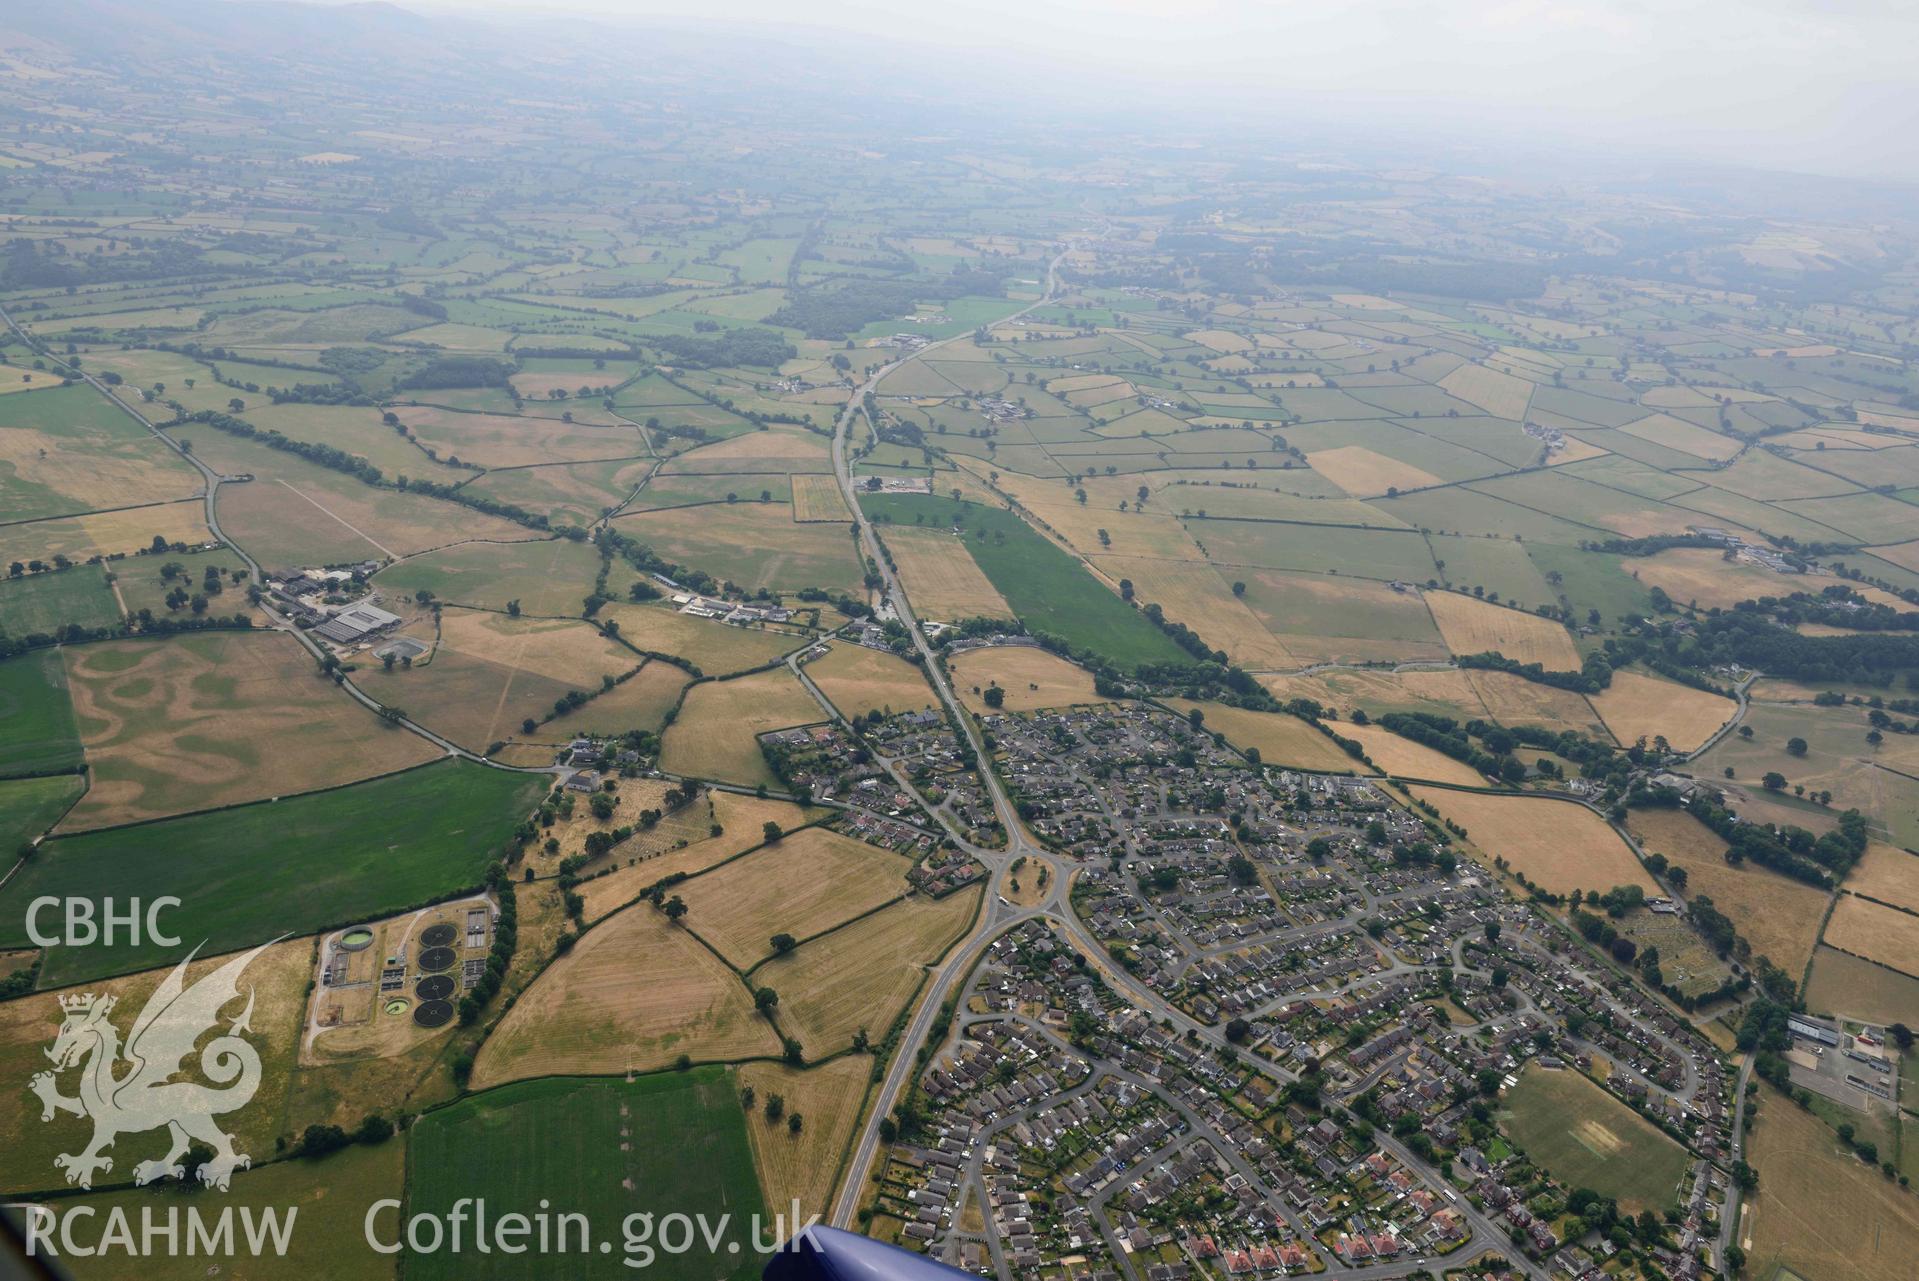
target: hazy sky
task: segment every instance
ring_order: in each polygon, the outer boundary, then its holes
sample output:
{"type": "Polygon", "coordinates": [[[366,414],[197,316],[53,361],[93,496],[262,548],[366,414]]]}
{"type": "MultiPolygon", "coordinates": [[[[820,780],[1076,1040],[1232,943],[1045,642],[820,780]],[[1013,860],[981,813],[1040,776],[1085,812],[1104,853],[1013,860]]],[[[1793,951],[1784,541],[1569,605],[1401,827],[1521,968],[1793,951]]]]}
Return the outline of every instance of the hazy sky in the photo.
{"type": "MultiPolygon", "coordinates": [[[[1242,110],[1270,107],[1275,124],[1376,124],[1456,132],[1462,142],[1512,135],[1547,143],[1637,143],[1743,163],[1919,181],[1919,4],[1906,0],[1220,0],[973,0],[917,4],[888,0],[458,0],[458,8],[732,25],[763,34],[818,32],[949,50],[950,66],[1019,64],[1050,76],[1055,89],[1111,107],[1170,99],[1201,108],[1220,102],[1242,110]]],[[[912,69],[876,59],[879,79],[909,75],[912,69]]],[[[454,0],[412,0],[409,8],[452,7],[454,0]]]]}

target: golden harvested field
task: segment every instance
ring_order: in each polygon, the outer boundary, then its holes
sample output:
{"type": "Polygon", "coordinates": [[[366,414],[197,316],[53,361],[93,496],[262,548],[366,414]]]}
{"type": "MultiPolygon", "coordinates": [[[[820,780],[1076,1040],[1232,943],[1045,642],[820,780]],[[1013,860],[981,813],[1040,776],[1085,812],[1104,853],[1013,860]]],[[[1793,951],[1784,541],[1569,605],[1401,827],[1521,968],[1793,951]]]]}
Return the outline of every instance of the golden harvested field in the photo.
{"type": "Polygon", "coordinates": [[[1495,417],[1517,421],[1524,418],[1533,390],[1533,384],[1523,379],[1469,362],[1439,380],[1438,386],[1454,397],[1480,407],[1495,417]]]}
{"type": "Polygon", "coordinates": [[[1845,890],[1919,913],[1919,857],[1896,847],[1873,841],[1844,883],[1845,890]]]}
{"type": "Polygon", "coordinates": [[[1607,736],[1606,729],[1586,698],[1574,692],[1542,685],[1511,673],[1478,670],[1465,672],[1467,682],[1490,718],[1508,725],[1526,724],[1543,726],[1557,731],[1573,729],[1604,740],[1607,736]]]}
{"type": "Polygon", "coordinates": [[[636,728],[656,733],[692,678],[682,669],[664,660],[648,659],[639,671],[577,709],[556,718],[542,727],[537,736],[542,742],[562,743],[579,734],[621,734],[636,728]]]}
{"type": "Polygon", "coordinates": [[[1843,892],[1834,907],[1823,934],[1823,941],[1830,946],[1910,975],[1919,968],[1919,916],[1843,892]]]}
{"type": "Polygon", "coordinates": [[[1095,693],[1092,674],[1066,660],[1034,646],[991,646],[968,650],[948,660],[948,670],[954,692],[968,710],[983,714],[989,712],[980,692],[995,682],[1006,691],[1002,711],[1023,712],[1044,708],[1111,701],[1095,693]]]}
{"type": "Polygon", "coordinates": [[[834,475],[799,474],[790,477],[793,519],[797,522],[848,522],[853,518],[834,475]]]}
{"type": "Polygon", "coordinates": [[[683,921],[732,963],[743,969],[770,955],[772,935],[786,933],[800,940],[834,927],[901,895],[911,863],[897,854],[816,826],[792,833],[774,843],[682,884],[677,890],[690,909],[683,921]]]}
{"type": "Polygon", "coordinates": [[[1348,723],[1335,726],[1337,733],[1362,743],[1374,764],[1387,775],[1474,786],[1487,786],[1487,780],[1466,764],[1431,748],[1402,737],[1378,725],[1356,725],[1348,723]]]}
{"type": "Polygon", "coordinates": [[[826,438],[796,428],[751,432],[699,447],[672,460],[662,470],[662,476],[673,474],[757,472],[818,473],[832,469],[830,446],[826,438]]]}
{"type": "Polygon", "coordinates": [[[1688,873],[1687,896],[1707,895],[1752,947],[1755,956],[1765,956],[1791,976],[1801,975],[1814,950],[1829,895],[1816,888],[1747,863],[1735,869],[1724,862],[1725,842],[1684,810],[1658,808],[1631,811],[1628,822],[1630,829],[1649,853],[1660,853],[1688,873]]]}
{"type": "Polygon", "coordinates": [[[1588,699],[1619,743],[1630,745],[1643,735],[1649,741],[1662,735],[1673,748],[1684,753],[1697,749],[1734,714],[1738,706],[1733,700],[1658,677],[1616,670],[1608,689],[1588,699]]]}
{"type": "Polygon", "coordinates": [[[1604,892],[1615,886],[1637,884],[1653,895],[1660,892],[1624,842],[1599,816],[1575,803],[1540,797],[1471,793],[1415,786],[1409,791],[1467,830],[1469,839],[1488,859],[1497,857],[1549,892],[1568,894],[1575,889],[1604,892]]]}
{"type": "Polygon", "coordinates": [[[1306,721],[1291,715],[1245,709],[1212,702],[1195,702],[1183,699],[1168,699],[1166,704],[1185,716],[1197,707],[1203,714],[1203,728],[1223,734],[1229,743],[1243,751],[1249,748],[1259,750],[1263,764],[1334,773],[1365,774],[1365,767],[1306,721]]]}
{"type": "Polygon", "coordinates": [[[193,547],[212,540],[205,522],[205,507],[202,499],[188,499],[160,505],[0,526],[0,563],[50,558],[58,553],[80,563],[94,556],[136,552],[150,546],[155,535],[170,543],[181,542],[193,547]]]}
{"type": "Polygon", "coordinates": [[[648,453],[639,429],[624,423],[609,427],[567,423],[557,418],[529,417],[461,412],[430,407],[404,406],[395,410],[420,444],[434,450],[441,459],[455,459],[494,468],[638,457],[648,453]]]}
{"type": "Polygon", "coordinates": [[[203,493],[204,483],[199,473],[169,447],[88,387],[76,385],[9,399],[0,414],[0,502],[13,520],[71,515],[103,508],[167,502],[203,493]]]}
{"type": "Polygon", "coordinates": [[[734,626],[677,612],[668,605],[607,605],[599,616],[618,623],[620,638],[639,650],[673,655],[694,664],[704,675],[721,676],[765,665],[806,643],[805,633],[734,626]]]}
{"type": "Polygon", "coordinates": [[[1911,1025],[1919,1022],[1919,980],[1900,972],[1849,955],[1830,947],[1817,948],[1805,993],[1807,1008],[1816,1013],[1839,1014],[1881,1023],[1903,1021],[1911,1025]]]}
{"type": "MultiPolygon", "coordinates": [[[[39,1189],[59,1182],[54,1155],[81,1150],[89,1130],[84,1120],[63,1116],[42,1124],[39,1109],[23,1091],[31,1076],[49,1066],[43,1051],[51,1045],[62,1021],[59,998],[84,992],[117,997],[120,1005],[113,1022],[125,1030],[172,968],[167,967],[34,994],[0,1004],[0,1069],[22,1084],[24,1104],[0,1109],[0,1149],[7,1153],[4,1170],[0,1170],[0,1191],[39,1189]]],[[[262,1065],[262,1080],[253,1105],[231,1115],[236,1148],[259,1162],[271,1157],[293,1076],[305,1004],[304,994],[314,963],[314,940],[300,937],[271,945],[252,961],[241,977],[242,991],[251,986],[258,995],[251,1024],[262,1065]]],[[[114,1174],[129,1177],[133,1161],[160,1153],[151,1134],[122,1138],[114,1174]]],[[[186,973],[189,985],[232,957],[197,958],[186,973]]],[[[200,1080],[197,1055],[189,1057],[185,1079],[200,1080]]],[[[244,1007],[244,999],[236,999],[225,1012],[230,1020],[244,1007]]],[[[64,1094],[74,1091],[74,1076],[68,1073],[60,1082],[64,1094]]]]}
{"type": "Polygon", "coordinates": [[[540,719],[552,713],[555,700],[574,690],[589,692],[600,689],[604,677],[617,677],[638,667],[642,660],[581,620],[531,618],[449,607],[441,611],[439,642],[428,661],[384,671],[378,664],[365,664],[356,677],[369,693],[472,751],[521,733],[524,719],[540,719]]]}
{"type": "Polygon", "coordinates": [[[63,652],[74,707],[91,771],[91,787],[59,826],[65,833],[331,787],[422,763],[440,754],[420,737],[388,725],[336,689],[292,638],[275,633],[210,632],[158,641],[132,640],[66,647],[63,652]]]}
{"type": "Polygon", "coordinates": [[[471,1075],[475,1090],[528,1077],[561,1074],[605,1074],[661,1068],[684,1053],[697,1062],[779,1053],[778,1039],[768,1022],[756,1013],[746,987],[709,949],[648,903],[631,906],[587,931],[571,951],[554,962],[522,994],[485,1043],[471,1075]]]}
{"type": "Polygon", "coordinates": [[[1219,569],[1206,561],[1110,556],[1095,556],[1089,562],[1115,584],[1130,579],[1139,602],[1160,605],[1169,617],[1186,622],[1213,648],[1224,650],[1234,663],[1250,669],[1299,666],[1304,662],[1272,633],[1242,598],[1236,597],[1219,569]]]}
{"type": "MultiPolygon", "coordinates": [[[[1204,558],[1192,536],[1173,514],[1160,512],[1122,512],[1078,505],[1068,493],[1046,485],[1047,500],[1027,503],[1028,512],[1079,554],[1088,556],[1106,553],[1123,556],[1153,557],[1178,563],[1199,564],[1204,558]],[[1106,530],[1107,542],[1100,541],[1100,530],[1106,530]]],[[[1006,478],[1003,474],[1000,484],[1005,487],[1006,478]]]]}
{"type": "Polygon", "coordinates": [[[1919,540],[1897,544],[1874,547],[1869,549],[1873,554],[1895,565],[1913,572],[1919,572],[1919,540]]]}
{"type": "Polygon", "coordinates": [[[743,1063],[736,1071],[741,1086],[753,1088],[760,1106],[745,1120],[768,1214],[794,1216],[793,1203],[798,1201],[800,1220],[827,1213],[838,1171],[865,1103],[873,1068],[865,1055],[849,1055],[806,1069],[765,1062],[743,1063]],[[764,1101],[774,1093],[784,1098],[786,1114],[804,1116],[801,1133],[792,1134],[785,1118],[770,1120],[764,1115],[764,1101]]]}
{"type": "Polygon", "coordinates": [[[1522,664],[1537,662],[1550,671],[1579,670],[1581,661],[1570,635],[1559,622],[1454,592],[1428,591],[1424,598],[1448,647],[1459,656],[1495,651],[1522,664]]]}
{"type": "Polygon", "coordinates": [[[1659,587],[1680,605],[1696,603],[1701,609],[1729,608],[1740,601],[1770,595],[1779,596],[1801,589],[1804,579],[1780,575],[1747,562],[1726,562],[1720,552],[1705,548],[1677,548],[1643,558],[1621,557],[1621,569],[1650,587],[1659,587]]]}
{"type": "Polygon", "coordinates": [[[1731,458],[1740,452],[1743,443],[1731,437],[1719,434],[1668,414],[1656,414],[1619,428],[1623,432],[1704,459],[1719,461],[1731,458]]]}
{"type": "MultiPolygon", "coordinates": [[[[696,874],[763,841],[762,825],[769,820],[779,823],[790,831],[825,813],[817,808],[804,809],[790,802],[709,791],[704,799],[662,821],[652,833],[639,834],[617,848],[608,860],[616,869],[582,882],[578,889],[586,901],[585,918],[590,922],[628,903],[669,874],[696,874]],[[709,834],[715,823],[723,829],[718,837],[709,834]]],[[[561,855],[578,850],[564,847],[561,855]]],[[[598,873],[598,864],[587,870],[598,873]]]]}
{"type": "Polygon", "coordinates": [[[826,713],[787,668],[780,667],[734,679],[701,683],[688,690],[676,720],[665,732],[661,756],[661,768],[683,775],[753,785],[774,783],[756,737],[762,732],[825,720],[826,713]]]}
{"type": "Polygon", "coordinates": [[[839,711],[851,718],[876,710],[896,712],[916,711],[934,706],[936,700],[930,685],[919,667],[898,656],[853,643],[836,642],[827,655],[807,663],[803,670],[839,711]]]}
{"type": "Polygon", "coordinates": [[[881,534],[917,613],[925,619],[948,620],[970,617],[1013,618],[1010,607],[982,571],[962,541],[948,532],[890,525],[881,534]]]}
{"type": "Polygon", "coordinates": [[[1748,1141],[1748,1160],[1759,1172],[1759,1186],[1752,1198],[1741,1242],[1748,1256],[1747,1276],[1785,1281],[1780,1266],[1801,1278],[1846,1278],[1850,1281],[1908,1281],[1919,1250],[1919,1199],[1842,1149],[1836,1135],[1819,1117],[1794,1105],[1770,1085],[1761,1086],[1759,1118],[1748,1141]]]}
{"type": "Polygon", "coordinates": [[[971,887],[935,901],[917,894],[766,962],[751,974],[753,984],[773,987],[781,996],[779,1015],[782,1026],[802,1041],[810,1058],[842,1050],[861,1027],[878,1042],[918,988],[926,972],[967,929],[983,891],[971,887]]]}
{"type": "Polygon", "coordinates": [[[1442,479],[1413,465],[1362,446],[1353,445],[1308,452],[1306,456],[1312,469],[1356,497],[1374,497],[1386,494],[1389,489],[1412,490],[1440,484],[1442,479]]]}

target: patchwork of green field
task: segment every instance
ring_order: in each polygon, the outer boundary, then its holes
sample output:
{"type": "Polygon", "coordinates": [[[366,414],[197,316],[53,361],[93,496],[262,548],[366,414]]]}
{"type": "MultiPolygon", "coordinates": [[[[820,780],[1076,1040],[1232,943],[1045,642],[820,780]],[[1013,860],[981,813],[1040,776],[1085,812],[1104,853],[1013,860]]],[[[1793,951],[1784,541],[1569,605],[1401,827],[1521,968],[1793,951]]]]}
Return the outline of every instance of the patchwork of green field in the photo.
{"type": "Polygon", "coordinates": [[[77,385],[0,398],[0,508],[11,522],[170,501],[195,495],[203,489],[200,474],[129,415],[88,386],[77,385]]]}
{"type": "Polygon", "coordinates": [[[83,763],[84,755],[69,693],[66,670],[57,650],[41,650],[0,663],[0,777],[71,771],[83,763]]]}
{"type": "MultiPolygon", "coordinates": [[[[508,1085],[426,1114],[408,1133],[406,1213],[446,1216],[464,1198],[484,1198],[490,1215],[557,1215],[562,1206],[581,1225],[564,1245],[556,1239],[547,1254],[565,1258],[568,1276],[609,1279],[632,1275],[619,1235],[630,1214],[713,1216],[719,1206],[730,1216],[717,1243],[701,1242],[685,1253],[659,1252],[647,1258],[647,1270],[671,1281],[750,1281],[763,1263],[748,1227],[764,1206],[733,1072],[724,1067],[704,1067],[629,1080],[553,1079],[508,1085]]],[[[525,1261],[506,1254],[413,1254],[408,1266],[409,1276],[457,1281],[523,1277],[525,1261]]],[[[397,1240],[401,1227],[396,1213],[374,1224],[384,1240],[397,1240]]]]}
{"type": "Polygon", "coordinates": [[[60,571],[0,579],[0,634],[21,637],[52,634],[68,625],[92,629],[114,626],[121,621],[121,611],[101,565],[87,564],[60,571]]]}
{"type": "Polygon", "coordinates": [[[950,527],[958,523],[965,533],[965,544],[984,573],[1019,618],[1032,630],[1054,634],[1128,666],[1145,661],[1178,661],[1183,651],[1095,579],[1078,560],[1040,536],[1016,516],[972,503],[903,495],[861,496],[861,508],[869,519],[903,525],[950,527]]]}

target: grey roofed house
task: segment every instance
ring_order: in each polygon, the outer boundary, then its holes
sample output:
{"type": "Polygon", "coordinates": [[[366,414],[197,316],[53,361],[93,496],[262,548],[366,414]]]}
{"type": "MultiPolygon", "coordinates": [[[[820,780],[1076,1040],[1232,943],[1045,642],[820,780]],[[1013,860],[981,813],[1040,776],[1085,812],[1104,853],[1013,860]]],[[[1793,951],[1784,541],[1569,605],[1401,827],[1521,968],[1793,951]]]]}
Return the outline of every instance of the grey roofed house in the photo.
{"type": "Polygon", "coordinates": [[[397,624],[402,620],[397,616],[374,606],[362,604],[344,609],[327,622],[313,629],[316,634],[337,643],[348,644],[397,624]]]}

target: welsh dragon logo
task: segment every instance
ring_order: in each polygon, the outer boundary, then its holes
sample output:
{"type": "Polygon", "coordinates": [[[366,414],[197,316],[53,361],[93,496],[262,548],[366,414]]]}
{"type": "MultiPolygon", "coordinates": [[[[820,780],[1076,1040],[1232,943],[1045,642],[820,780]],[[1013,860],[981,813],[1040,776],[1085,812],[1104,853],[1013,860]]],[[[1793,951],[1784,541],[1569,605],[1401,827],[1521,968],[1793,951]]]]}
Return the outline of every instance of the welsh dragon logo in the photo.
{"type": "Polygon", "coordinates": [[[110,1017],[118,998],[88,993],[59,998],[65,1016],[52,1047],[44,1052],[55,1066],[32,1077],[30,1088],[43,1104],[42,1122],[62,1112],[93,1120],[94,1134],[82,1153],[57,1155],[54,1163],[70,1184],[89,1189],[96,1174],[112,1171],[113,1159],[105,1154],[119,1136],[165,1127],[170,1135],[166,1155],[134,1166],[137,1184],[187,1176],[181,1158],[195,1140],[214,1150],[197,1172],[205,1184],[226,1191],[233,1171],[251,1165],[213,1118],[243,1108],[253,1097],[261,1081],[261,1061],[255,1048],[245,1039],[254,1003],[250,987],[243,1012],[200,1051],[200,1073],[216,1087],[177,1078],[202,1035],[220,1021],[220,1011],[239,995],[239,976],[269,944],[234,958],[188,987],[184,979],[193,954],[180,962],[154,992],[134,1022],[124,1047],[110,1017]],[[60,1094],[56,1075],[71,1068],[80,1069],[77,1098],[60,1094]]]}

